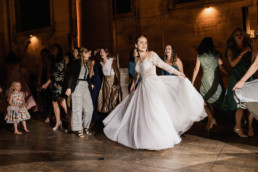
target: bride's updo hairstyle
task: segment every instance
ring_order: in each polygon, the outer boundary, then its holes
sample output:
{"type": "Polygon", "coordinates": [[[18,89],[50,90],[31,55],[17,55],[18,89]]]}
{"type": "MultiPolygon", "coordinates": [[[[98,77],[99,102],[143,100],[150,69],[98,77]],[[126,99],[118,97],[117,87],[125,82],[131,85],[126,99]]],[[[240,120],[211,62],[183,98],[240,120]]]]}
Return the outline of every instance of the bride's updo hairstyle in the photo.
{"type": "MultiPolygon", "coordinates": [[[[144,39],[145,37],[148,43],[148,39],[146,35],[142,34],[141,34],[137,36],[135,40],[135,44],[137,44],[140,38],[144,37],[144,39]]],[[[136,57],[140,58],[140,56],[138,48],[136,48],[137,50],[138,56],[136,57]]],[[[148,47],[147,50],[145,51],[148,51],[148,47]]]]}
{"type": "Polygon", "coordinates": [[[135,40],[135,44],[137,44],[140,38],[143,37],[147,39],[148,40],[147,36],[143,34],[141,34],[137,36],[135,40]]]}

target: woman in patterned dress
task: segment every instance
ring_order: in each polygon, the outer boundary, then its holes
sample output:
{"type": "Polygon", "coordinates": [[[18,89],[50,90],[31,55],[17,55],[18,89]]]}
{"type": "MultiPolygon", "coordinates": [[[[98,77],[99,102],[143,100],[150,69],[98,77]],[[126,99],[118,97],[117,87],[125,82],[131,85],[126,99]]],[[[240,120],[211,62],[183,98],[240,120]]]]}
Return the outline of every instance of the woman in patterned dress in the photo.
{"type": "Polygon", "coordinates": [[[212,114],[213,110],[213,106],[212,105],[216,104],[220,104],[223,99],[224,93],[224,87],[222,81],[219,71],[220,68],[224,73],[228,74],[228,73],[224,67],[223,64],[221,57],[221,53],[215,49],[212,38],[210,37],[205,37],[201,42],[198,48],[197,49],[198,54],[195,67],[193,72],[192,83],[193,85],[198,74],[200,67],[201,66],[203,70],[203,74],[201,82],[200,92],[203,97],[205,101],[205,109],[209,117],[208,119],[207,128],[208,132],[215,124],[216,126],[216,121],[212,114]]]}
{"type": "Polygon", "coordinates": [[[60,109],[58,104],[58,100],[59,101],[65,112],[67,115],[67,108],[64,91],[65,82],[64,84],[65,67],[65,63],[64,60],[61,46],[57,44],[53,44],[51,48],[51,53],[55,58],[55,62],[52,68],[51,76],[46,83],[42,85],[42,89],[46,89],[48,87],[51,82],[52,84],[52,97],[51,95],[52,103],[56,119],[56,124],[54,128],[53,127],[53,131],[57,130],[58,128],[62,126],[62,122],[60,118],[60,109]]]}

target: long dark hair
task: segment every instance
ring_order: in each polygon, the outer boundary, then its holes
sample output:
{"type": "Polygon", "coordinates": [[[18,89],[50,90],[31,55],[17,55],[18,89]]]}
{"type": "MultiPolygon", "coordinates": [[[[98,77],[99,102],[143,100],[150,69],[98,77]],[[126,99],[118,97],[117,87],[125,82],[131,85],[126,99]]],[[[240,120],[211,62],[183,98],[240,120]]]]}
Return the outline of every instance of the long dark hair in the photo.
{"type": "Polygon", "coordinates": [[[100,49],[96,49],[92,51],[92,55],[91,60],[94,60],[95,61],[95,65],[98,65],[96,66],[101,67],[100,63],[102,60],[100,56],[100,49]],[[97,52],[94,56],[94,51],[99,51],[97,52]]]}
{"type": "Polygon", "coordinates": [[[205,53],[210,53],[214,54],[216,50],[214,45],[213,40],[211,37],[205,37],[201,42],[196,50],[198,53],[198,55],[201,55],[205,53]]]}
{"type": "Polygon", "coordinates": [[[72,55],[74,60],[75,58],[73,54],[75,49],[76,51],[77,49],[78,53],[77,57],[78,55],[77,59],[80,59],[80,48],[78,47],[74,47],[72,51],[72,55]]]}
{"type": "MultiPolygon", "coordinates": [[[[226,53],[227,51],[228,47],[229,48],[233,50],[235,52],[236,52],[240,51],[235,40],[235,37],[238,31],[239,32],[243,35],[243,48],[245,48],[250,47],[251,49],[251,41],[250,36],[246,33],[240,28],[238,28],[234,29],[234,30],[229,38],[227,39],[226,43],[226,53]]],[[[227,53],[224,54],[226,54],[226,58],[227,57],[227,53]]]]}
{"type": "MultiPolygon", "coordinates": [[[[176,51],[173,45],[172,44],[168,44],[165,46],[165,50],[167,46],[170,46],[172,51],[171,59],[171,63],[174,64],[176,62],[178,55],[177,57],[176,51]]],[[[164,52],[164,60],[168,60],[166,59],[168,58],[166,54],[164,52]]]]}
{"type": "Polygon", "coordinates": [[[138,53],[137,48],[133,48],[130,52],[129,62],[133,62],[134,63],[135,62],[135,58],[138,57],[139,57],[139,51],[138,53]],[[137,55],[138,56],[134,57],[134,53],[135,49],[137,51],[137,55]]]}
{"type": "Polygon", "coordinates": [[[58,50],[57,56],[55,58],[56,62],[60,62],[63,61],[64,57],[63,59],[63,53],[62,49],[60,45],[55,43],[54,45],[53,43],[51,47],[56,47],[58,50]]]}
{"type": "Polygon", "coordinates": [[[102,48],[105,52],[106,54],[107,52],[107,58],[110,58],[111,54],[110,56],[110,52],[108,48],[102,47],[100,48],[100,52],[102,48]]]}

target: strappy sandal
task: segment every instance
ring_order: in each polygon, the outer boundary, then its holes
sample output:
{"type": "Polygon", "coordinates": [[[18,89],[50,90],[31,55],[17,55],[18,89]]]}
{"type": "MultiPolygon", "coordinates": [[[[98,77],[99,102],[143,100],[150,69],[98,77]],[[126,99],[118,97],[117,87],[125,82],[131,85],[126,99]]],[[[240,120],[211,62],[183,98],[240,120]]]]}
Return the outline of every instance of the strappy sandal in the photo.
{"type": "Polygon", "coordinates": [[[243,130],[238,128],[234,128],[234,132],[240,137],[245,138],[249,137],[243,132],[243,130]]]}
{"type": "Polygon", "coordinates": [[[91,135],[91,133],[88,128],[85,128],[84,131],[86,135],[91,135]]]}
{"type": "Polygon", "coordinates": [[[80,130],[76,132],[76,135],[81,138],[84,138],[84,135],[82,130],[80,130]]]}

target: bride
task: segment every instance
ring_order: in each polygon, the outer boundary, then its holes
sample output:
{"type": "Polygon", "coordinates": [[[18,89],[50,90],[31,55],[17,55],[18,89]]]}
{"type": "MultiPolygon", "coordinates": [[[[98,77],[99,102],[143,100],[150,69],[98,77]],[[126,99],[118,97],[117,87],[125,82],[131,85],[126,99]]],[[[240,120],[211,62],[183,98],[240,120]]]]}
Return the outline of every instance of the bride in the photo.
{"type": "Polygon", "coordinates": [[[160,150],[162,149],[171,148],[176,144],[180,143],[181,140],[180,135],[189,129],[195,121],[201,120],[207,116],[204,109],[204,102],[202,97],[192,85],[190,81],[186,79],[184,74],[178,71],[161,60],[157,54],[152,51],[148,51],[148,43],[145,35],[139,35],[136,40],[135,45],[139,53],[139,57],[136,57],[135,62],[135,78],[131,87],[131,94],[126,97],[104,120],[103,122],[105,126],[104,131],[105,135],[110,139],[131,148],[136,149],[160,150]],[[170,73],[177,75],[178,76],[156,76],[156,67],[157,66],[170,73]],[[136,90],[134,89],[140,74],[142,79],[136,90]]]}

